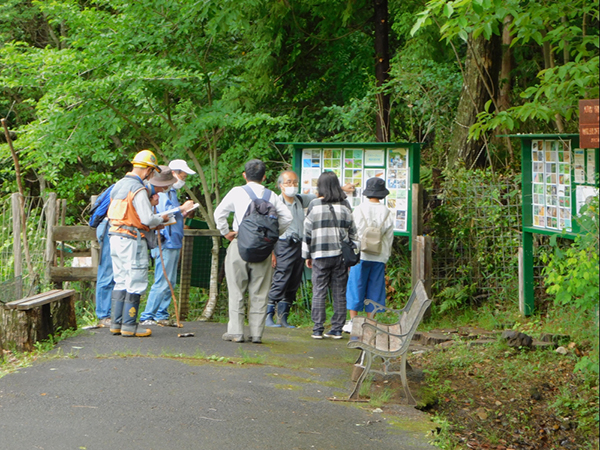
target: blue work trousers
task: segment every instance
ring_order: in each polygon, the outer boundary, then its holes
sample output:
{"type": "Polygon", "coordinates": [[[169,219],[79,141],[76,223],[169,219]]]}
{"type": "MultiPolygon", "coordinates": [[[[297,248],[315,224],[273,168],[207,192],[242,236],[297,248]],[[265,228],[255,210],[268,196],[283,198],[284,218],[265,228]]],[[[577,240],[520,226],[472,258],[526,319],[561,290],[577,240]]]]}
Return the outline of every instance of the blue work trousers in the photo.
{"type": "MultiPolygon", "coordinates": [[[[155,261],[155,272],[154,283],[151,288],[147,301],[145,310],[140,317],[140,321],[151,320],[165,320],[169,318],[168,308],[172,297],[170,288],[167,279],[164,275],[163,268],[158,248],[151,250],[151,254],[155,261]]],[[[162,251],[165,270],[171,283],[174,288],[176,284],[178,262],[181,249],[177,249],[163,248],[162,251]]]]}
{"type": "Polygon", "coordinates": [[[113,268],[112,264],[110,242],[108,235],[109,226],[108,222],[105,218],[96,229],[97,238],[100,245],[100,258],[98,266],[96,286],[96,314],[98,319],[110,318],[111,310],[111,297],[113,289],[115,283],[113,277],[113,268]]]}

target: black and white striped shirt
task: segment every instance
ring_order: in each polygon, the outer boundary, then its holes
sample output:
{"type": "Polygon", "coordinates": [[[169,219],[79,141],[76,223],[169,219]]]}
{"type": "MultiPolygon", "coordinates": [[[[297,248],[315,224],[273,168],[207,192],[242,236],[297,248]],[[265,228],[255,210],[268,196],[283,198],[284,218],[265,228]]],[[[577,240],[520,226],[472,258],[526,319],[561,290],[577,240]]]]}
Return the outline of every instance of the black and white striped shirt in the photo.
{"type": "Polygon", "coordinates": [[[352,215],[351,207],[347,201],[339,203],[326,203],[318,198],[311,202],[308,208],[304,224],[304,233],[302,249],[302,255],[304,259],[315,259],[329,257],[333,257],[341,255],[341,238],[349,236],[350,240],[357,242],[358,238],[357,231],[352,215]],[[329,207],[332,206],[335,213],[335,218],[329,207]],[[336,227],[336,221],[336,217],[338,227],[336,227]]]}

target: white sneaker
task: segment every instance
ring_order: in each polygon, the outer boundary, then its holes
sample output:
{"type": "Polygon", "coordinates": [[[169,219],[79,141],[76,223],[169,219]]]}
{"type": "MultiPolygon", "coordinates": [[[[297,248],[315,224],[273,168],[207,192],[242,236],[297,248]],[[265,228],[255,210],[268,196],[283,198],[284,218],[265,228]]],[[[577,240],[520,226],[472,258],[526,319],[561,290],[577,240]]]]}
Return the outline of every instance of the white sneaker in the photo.
{"type": "Polygon", "coordinates": [[[350,320],[343,326],[342,331],[345,333],[351,333],[352,329],[352,320],[350,320]]]}

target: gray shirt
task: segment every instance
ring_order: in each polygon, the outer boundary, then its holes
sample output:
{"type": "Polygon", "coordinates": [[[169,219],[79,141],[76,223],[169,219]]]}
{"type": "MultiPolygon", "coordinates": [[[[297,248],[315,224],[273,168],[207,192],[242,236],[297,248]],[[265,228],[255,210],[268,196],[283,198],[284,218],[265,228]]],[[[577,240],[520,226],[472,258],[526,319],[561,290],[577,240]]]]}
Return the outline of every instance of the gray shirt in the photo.
{"type": "Polygon", "coordinates": [[[284,234],[279,239],[287,239],[295,233],[300,240],[302,240],[304,232],[304,222],[305,216],[304,209],[307,208],[311,201],[317,197],[313,194],[298,194],[294,196],[294,200],[292,203],[288,203],[283,196],[281,193],[279,197],[288,208],[293,218],[292,222],[284,234]]]}

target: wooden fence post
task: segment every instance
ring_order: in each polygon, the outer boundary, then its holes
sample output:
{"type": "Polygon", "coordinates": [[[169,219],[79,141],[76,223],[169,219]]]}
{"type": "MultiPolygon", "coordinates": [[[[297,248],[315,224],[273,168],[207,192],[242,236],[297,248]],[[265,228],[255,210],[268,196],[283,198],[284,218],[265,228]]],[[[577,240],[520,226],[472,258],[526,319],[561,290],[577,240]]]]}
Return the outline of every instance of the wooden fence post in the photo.
{"type": "Polygon", "coordinates": [[[180,262],[181,266],[179,288],[180,286],[179,295],[179,313],[181,321],[189,314],[189,297],[190,293],[192,270],[193,256],[194,236],[186,235],[186,231],[185,229],[180,256],[180,262]]]}
{"type": "Polygon", "coordinates": [[[429,298],[431,298],[432,276],[432,240],[430,236],[417,236],[416,241],[417,246],[416,250],[417,256],[417,279],[423,280],[424,286],[429,298]]]}
{"type": "Polygon", "coordinates": [[[23,274],[21,238],[22,227],[21,220],[20,193],[13,193],[11,197],[13,225],[13,248],[14,260],[15,292],[14,290],[15,299],[21,299],[23,296],[23,282],[22,278],[23,274]]]}
{"type": "MultiPolygon", "coordinates": [[[[56,220],[56,208],[57,204],[56,199],[56,193],[50,193],[46,203],[46,218],[47,236],[45,256],[46,266],[46,278],[48,282],[51,280],[51,268],[54,262],[55,254],[55,243],[53,240],[53,230],[56,220]]],[[[58,288],[62,290],[62,283],[60,283],[58,288]]]]}
{"type": "Polygon", "coordinates": [[[418,252],[416,251],[417,237],[423,234],[423,195],[422,186],[417,183],[412,183],[412,205],[411,228],[411,285],[413,290],[418,280],[418,252]]]}

